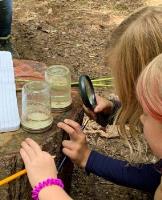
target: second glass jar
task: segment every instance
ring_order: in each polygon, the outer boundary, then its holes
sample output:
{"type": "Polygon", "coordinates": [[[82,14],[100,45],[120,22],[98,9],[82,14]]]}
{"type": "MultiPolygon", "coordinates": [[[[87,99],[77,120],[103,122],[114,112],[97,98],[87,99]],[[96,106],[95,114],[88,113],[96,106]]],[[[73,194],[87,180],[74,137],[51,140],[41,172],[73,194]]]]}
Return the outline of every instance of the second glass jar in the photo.
{"type": "Polygon", "coordinates": [[[51,92],[51,108],[54,110],[66,110],[70,108],[71,106],[72,101],[71,94],[71,77],[70,70],[66,67],[62,65],[53,65],[48,68],[45,73],[45,79],[48,84],[49,84],[51,92]]]}

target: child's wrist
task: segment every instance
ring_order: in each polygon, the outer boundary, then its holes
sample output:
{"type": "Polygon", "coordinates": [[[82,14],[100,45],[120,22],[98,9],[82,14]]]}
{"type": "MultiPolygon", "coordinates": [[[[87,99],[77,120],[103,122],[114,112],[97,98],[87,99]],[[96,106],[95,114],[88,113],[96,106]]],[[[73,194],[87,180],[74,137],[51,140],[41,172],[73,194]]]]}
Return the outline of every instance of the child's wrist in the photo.
{"type": "MultiPolygon", "coordinates": [[[[42,189],[39,193],[38,198],[39,196],[39,200],[44,199],[48,199],[49,198],[50,199],[51,195],[54,196],[51,194],[55,194],[55,195],[63,191],[63,188],[60,187],[56,185],[53,185],[46,187],[42,189]]],[[[52,200],[53,198],[54,197],[51,198],[52,200]]]]}
{"type": "Polygon", "coordinates": [[[89,157],[91,152],[91,151],[92,150],[88,149],[85,151],[84,158],[81,162],[80,165],[81,168],[85,168],[89,157]]]}
{"type": "Polygon", "coordinates": [[[42,190],[47,187],[52,186],[57,186],[61,188],[64,188],[64,185],[61,179],[55,178],[49,178],[47,179],[46,179],[40,182],[33,188],[32,193],[32,199],[35,200],[39,200],[38,196],[41,191],[42,190]]]}

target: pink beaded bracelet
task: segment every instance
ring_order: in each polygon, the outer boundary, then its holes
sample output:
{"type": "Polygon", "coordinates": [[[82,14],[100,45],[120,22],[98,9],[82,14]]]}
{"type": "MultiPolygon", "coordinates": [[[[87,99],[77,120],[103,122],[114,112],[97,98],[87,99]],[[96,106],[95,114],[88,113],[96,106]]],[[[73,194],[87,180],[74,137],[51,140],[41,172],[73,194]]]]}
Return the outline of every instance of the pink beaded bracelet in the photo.
{"type": "Polygon", "coordinates": [[[39,200],[38,196],[40,191],[45,187],[53,185],[61,186],[59,187],[64,188],[64,185],[61,179],[55,178],[57,179],[51,178],[49,178],[45,180],[41,182],[40,182],[33,188],[32,193],[32,199],[35,200],[39,200]]]}

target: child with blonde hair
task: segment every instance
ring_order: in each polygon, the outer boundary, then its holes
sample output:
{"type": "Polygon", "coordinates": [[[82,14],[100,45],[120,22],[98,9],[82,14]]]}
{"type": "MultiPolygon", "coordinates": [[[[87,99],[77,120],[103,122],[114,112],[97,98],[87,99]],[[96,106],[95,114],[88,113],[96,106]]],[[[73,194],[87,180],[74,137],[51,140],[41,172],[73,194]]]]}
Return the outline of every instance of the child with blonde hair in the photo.
{"type": "Polygon", "coordinates": [[[129,134],[136,140],[137,146],[130,145],[131,150],[130,155],[130,159],[137,160],[142,159],[141,153],[142,151],[138,136],[142,132],[139,117],[142,111],[140,106],[136,97],[135,89],[137,80],[141,72],[149,62],[150,62],[158,55],[162,52],[162,6],[152,7],[145,7],[136,11],[132,14],[119,25],[113,33],[106,51],[106,63],[111,67],[112,73],[114,80],[115,89],[120,101],[120,108],[119,103],[114,100],[110,101],[101,97],[97,96],[97,102],[98,104],[94,110],[94,112],[88,110],[88,115],[95,116],[96,113],[102,112],[107,115],[107,120],[109,124],[114,122],[119,125],[119,132],[122,137],[127,140],[129,134]],[[129,131],[125,129],[126,123],[129,128],[129,131]],[[118,109],[113,109],[115,107],[118,109]],[[112,113],[111,111],[116,111],[112,113]]]}
{"type": "Polygon", "coordinates": [[[131,148],[130,157],[132,158],[129,162],[125,161],[112,158],[112,157],[103,155],[93,150],[90,150],[86,141],[86,137],[77,123],[69,119],[59,123],[58,126],[66,131],[70,136],[70,141],[67,140],[63,141],[63,151],[73,162],[86,170],[88,174],[92,173],[113,182],[117,184],[142,190],[154,193],[155,190],[160,182],[160,174],[156,170],[153,163],[144,164],[140,160],[145,159],[145,157],[141,154],[144,148],[139,141],[139,136],[142,132],[142,127],[139,118],[142,112],[142,108],[137,99],[136,94],[136,86],[137,80],[141,72],[147,65],[150,62],[158,55],[162,52],[162,6],[152,7],[153,6],[140,9],[136,11],[123,21],[112,34],[109,47],[107,49],[107,54],[106,58],[107,64],[112,68],[112,72],[114,79],[116,91],[120,101],[112,99],[110,101],[99,96],[97,96],[97,105],[93,112],[85,108],[87,114],[95,119],[97,113],[104,113],[103,119],[107,118],[107,123],[110,124],[115,123],[119,128],[119,134],[128,142],[128,135],[135,139],[136,146],[129,142],[128,144],[131,148]],[[135,160],[140,164],[132,166],[128,163],[135,160]],[[126,130],[125,125],[130,128],[126,130]]]}

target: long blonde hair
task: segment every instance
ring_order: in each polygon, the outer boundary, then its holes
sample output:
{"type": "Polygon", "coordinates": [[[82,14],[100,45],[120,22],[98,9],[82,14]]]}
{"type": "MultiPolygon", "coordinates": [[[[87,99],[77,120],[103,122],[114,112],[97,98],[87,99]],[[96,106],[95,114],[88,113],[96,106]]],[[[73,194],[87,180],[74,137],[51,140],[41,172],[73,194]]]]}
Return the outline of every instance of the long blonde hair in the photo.
{"type": "Polygon", "coordinates": [[[160,54],[160,55],[153,59],[153,60],[142,72],[138,80],[136,88],[138,98],[142,107],[144,111],[145,112],[152,116],[155,119],[161,122],[162,124],[162,54],[160,54]]]}
{"type": "Polygon", "coordinates": [[[141,131],[141,125],[139,119],[139,117],[142,111],[140,104],[138,102],[136,95],[136,83],[139,76],[141,72],[150,61],[159,54],[162,53],[162,6],[156,7],[150,6],[152,7],[146,7],[136,11],[120,24],[118,28],[113,32],[109,48],[107,48],[107,63],[111,66],[114,79],[115,88],[121,102],[121,107],[117,114],[116,121],[118,125],[119,131],[122,137],[128,141],[128,135],[130,134],[136,140],[136,144],[132,149],[132,145],[128,142],[131,152],[131,158],[134,153],[136,158],[141,156],[141,146],[137,136],[141,131]],[[129,129],[127,131],[125,125],[128,125],[129,129]],[[133,153],[133,148],[135,150],[133,153]]]}

